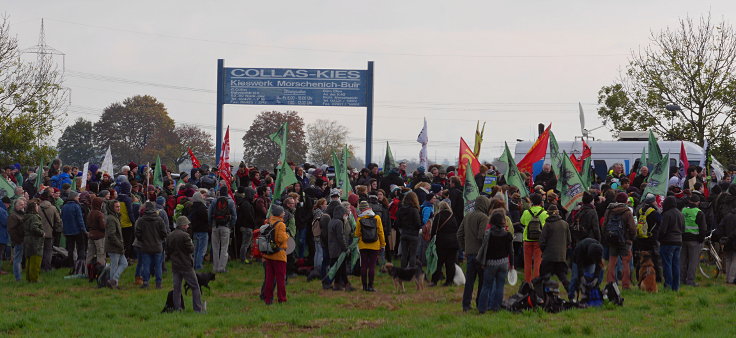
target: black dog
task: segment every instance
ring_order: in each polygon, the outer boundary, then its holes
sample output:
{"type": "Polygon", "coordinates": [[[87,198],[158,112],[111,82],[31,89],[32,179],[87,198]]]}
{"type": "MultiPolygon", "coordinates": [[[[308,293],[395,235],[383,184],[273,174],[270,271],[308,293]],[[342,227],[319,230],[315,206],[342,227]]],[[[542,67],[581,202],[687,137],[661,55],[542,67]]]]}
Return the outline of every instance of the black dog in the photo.
{"type": "Polygon", "coordinates": [[[425,275],[420,267],[410,267],[406,268],[394,267],[392,263],[386,263],[381,270],[382,272],[387,274],[392,277],[395,287],[398,292],[399,288],[405,293],[404,282],[413,282],[417,285],[417,290],[423,290],[424,286],[424,279],[425,275]]]}
{"type": "MultiPolygon", "coordinates": [[[[173,290],[172,290],[168,292],[166,303],[161,313],[167,313],[174,312],[175,310],[173,300],[173,290]]],[[[180,295],[181,297],[182,311],[185,308],[183,296],[180,295]]]]}
{"type": "MultiPolygon", "coordinates": [[[[213,273],[196,273],[197,280],[200,287],[200,291],[202,291],[202,288],[205,287],[211,290],[208,284],[212,281],[216,280],[215,279],[215,274],[213,273]]],[[[187,294],[190,288],[188,284],[184,282],[184,293],[187,294]]]]}

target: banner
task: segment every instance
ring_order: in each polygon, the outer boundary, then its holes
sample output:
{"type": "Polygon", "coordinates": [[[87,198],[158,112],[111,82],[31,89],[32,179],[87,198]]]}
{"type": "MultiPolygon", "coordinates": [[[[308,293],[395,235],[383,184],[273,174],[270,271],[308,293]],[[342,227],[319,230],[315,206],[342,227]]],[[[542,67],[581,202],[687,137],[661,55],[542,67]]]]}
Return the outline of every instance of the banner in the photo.
{"type": "Polygon", "coordinates": [[[662,157],[661,149],[660,148],[654,135],[650,129],[649,134],[648,152],[647,165],[648,167],[652,167],[656,165],[661,161],[662,157]]]}
{"type": "Polygon", "coordinates": [[[682,140],[681,143],[681,147],[679,157],[679,165],[678,165],[681,177],[684,179],[688,178],[687,177],[687,173],[689,168],[689,164],[686,151],[684,146],[684,142],[682,140]]]}
{"type": "Polygon", "coordinates": [[[113,163],[112,159],[111,150],[110,146],[108,146],[106,153],[101,166],[100,169],[103,173],[103,174],[106,173],[113,178],[114,174],[113,163]]]}
{"type": "Polygon", "coordinates": [[[647,184],[641,196],[643,200],[649,193],[656,195],[662,196],[666,196],[667,192],[668,185],[669,169],[669,154],[667,154],[657,163],[655,165],[650,173],[648,178],[646,182],[647,184]]]}
{"type": "MultiPolygon", "coordinates": [[[[228,193],[234,201],[234,198],[231,187],[232,174],[229,162],[230,145],[229,132],[229,125],[226,130],[226,131],[222,145],[222,148],[218,165],[218,176],[224,180],[226,185],[228,189],[228,193]]],[[[156,170],[161,170],[159,169],[160,165],[159,160],[157,157],[157,166],[156,170]]]]}
{"type": "Polygon", "coordinates": [[[494,175],[486,175],[484,179],[484,183],[482,189],[483,193],[489,196],[494,186],[497,186],[498,182],[498,177],[494,175]]]}
{"type": "Polygon", "coordinates": [[[84,191],[86,187],[88,178],[89,164],[89,162],[86,162],[83,166],[82,180],[80,188],[80,191],[84,191]]]}
{"type": "Polygon", "coordinates": [[[507,164],[507,168],[504,174],[505,179],[507,184],[513,186],[517,187],[522,198],[528,196],[529,194],[527,189],[523,178],[515,162],[506,142],[505,143],[505,149],[502,155],[498,160],[507,164]]]}
{"type": "Polygon", "coordinates": [[[189,154],[192,165],[192,168],[200,168],[201,166],[200,162],[198,160],[195,156],[191,148],[188,148],[188,154],[189,154]]]}
{"type": "Polygon", "coordinates": [[[480,163],[462,137],[460,139],[460,147],[457,173],[458,171],[458,177],[465,177],[465,173],[467,169],[468,164],[470,163],[472,176],[480,172],[480,163]]]}
{"type": "Polygon", "coordinates": [[[584,192],[586,191],[585,186],[577,170],[570,159],[564,151],[563,154],[563,164],[561,170],[559,181],[561,186],[560,193],[561,191],[560,201],[563,208],[567,210],[572,210],[575,206],[582,198],[584,192]]]}
{"type": "Polygon", "coordinates": [[[479,130],[479,120],[477,123],[475,135],[475,139],[474,148],[473,152],[476,158],[479,157],[480,152],[483,139],[484,130],[485,128],[486,122],[484,122],[482,129],[479,130]]]}
{"type": "Polygon", "coordinates": [[[280,153],[279,162],[277,166],[278,170],[273,192],[274,200],[278,199],[286,188],[290,185],[297,183],[297,180],[294,172],[288,164],[286,159],[287,149],[287,140],[289,129],[287,121],[274,133],[269,135],[269,138],[280,147],[280,153]]]}
{"type": "Polygon", "coordinates": [[[387,140],[386,145],[386,152],[384,160],[383,170],[383,174],[384,176],[388,176],[391,170],[398,167],[397,166],[396,164],[389,144],[387,140]]]}
{"type": "MultiPolygon", "coordinates": [[[[162,188],[163,186],[163,177],[161,165],[160,157],[158,154],[157,157],[154,171],[153,184],[156,187],[162,188]]],[[[228,147],[229,149],[229,144],[228,147]]]]}
{"type": "Polygon", "coordinates": [[[428,138],[427,125],[426,118],[424,118],[424,122],[423,127],[419,134],[417,138],[417,142],[421,144],[422,146],[421,150],[419,154],[419,158],[420,166],[425,168],[425,171],[428,167],[428,159],[427,150],[428,138]]]}
{"type": "Polygon", "coordinates": [[[529,150],[523,159],[517,165],[519,170],[530,174],[533,172],[532,168],[533,164],[545,158],[549,139],[551,123],[545,130],[538,138],[529,150]]]}
{"type": "Polygon", "coordinates": [[[464,214],[474,211],[475,200],[479,195],[478,188],[475,181],[472,171],[466,169],[464,179],[463,197],[464,201],[464,214]]]}

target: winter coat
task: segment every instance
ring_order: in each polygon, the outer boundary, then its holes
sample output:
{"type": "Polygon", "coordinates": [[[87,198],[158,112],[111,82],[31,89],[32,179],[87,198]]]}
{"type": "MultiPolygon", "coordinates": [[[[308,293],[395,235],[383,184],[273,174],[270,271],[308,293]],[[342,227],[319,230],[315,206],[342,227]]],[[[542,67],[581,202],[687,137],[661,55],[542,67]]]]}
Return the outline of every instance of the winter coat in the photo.
{"type": "Polygon", "coordinates": [[[242,228],[255,229],[256,227],[255,211],[253,203],[254,190],[250,188],[246,188],[245,196],[238,199],[237,204],[237,210],[238,214],[236,224],[237,228],[242,228]]]}
{"type": "Polygon", "coordinates": [[[453,212],[453,216],[455,217],[457,224],[461,224],[463,220],[464,216],[464,202],[462,190],[456,187],[449,189],[449,196],[451,208],[453,212]]]}
{"type": "Polygon", "coordinates": [[[355,235],[359,240],[358,247],[361,250],[365,249],[372,250],[379,250],[385,247],[386,245],[381,217],[376,215],[373,211],[369,209],[361,213],[356,224],[355,235]],[[378,240],[370,243],[363,242],[362,236],[362,232],[361,221],[367,222],[371,220],[369,219],[374,219],[376,223],[376,229],[378,240]]]}
{"type": "Polygon", "coordinates": [[[528,226],[532,219],[533,219],[533,215],[538,215],[541,224],[542,230],[546,223],[546,220],[549,216],[542,206],[531,206],[529,209],[524,211],[520,219],[520,223],[524,226],[523,235],[523,241],[528,242],[536,242],[532,240],[529,240],[528,235],[528,226]]]}
{"type": "Polygon", "coordinates": [[[475,260],[480,264],[481,267],[487,267],[490,260],[497,260],[505,258],[509,258],[509,266],[514,266],[513,235],[502,227],[498,226],[491,226],[490,228],[484,231],[483,239],[475,260]]]}
{"type": "MultiPolygon", "coordinates": [[[[235,225],[237,221],[237,212],[234,201],[228,196],[225,196],[230,212],[230,222],[226,225],[232,229],[235,225]]],[[[215,226],[214,221],[214,214],[217,204],[219,198],[215,198],[209,206],[208,213],[208,218],[211,226],[215,226]]]]}
{"type": "Polygon", "coordinates": [[[192,240],[187,232],[180,228],[173,230],[166,239],[166,251],[170,258],[172,263],[172,270],[180,272],[193,271],[194,263],[193,259],[194,247],[192,240]]]}
{"type": "Polygon", "coordinates": [[[42,224],[44,232],[44,238],[53,238],[53,233],[62,231],[63,227],[59,211],[54,204],[48,201],[43,201],[40,205],[40,216],[42,220],[42,224]]]}
{"type": "Polygon", "coordinates": [[[601,232],[600,228],[598,215],[594,207],[589,204],[584,204],[581,208],[575,215],[575,219],[571,219],[570,223],[579,222],[581,229],[585,234],[585,237],[575,238],[576,241],[580,241],[586,238],[592,238],[600,242],[601,240],[601,232]]]}
{"type": "Polygon", "coordinates": [[[286,231],[286,226],[284,222],[282,217],[271,216],[268,223],[274,225],[274,234],[273,239],[277,246],[282,249],[272,254],[264,254],[263,257],[270,260],[285,262],[287,261],[285,250],[288,248],[288,239],[289,237],[286,231]]]}
{"type": "Polygon", "coordinates": [[[412,206],[402,204],[397,212],[397,221],[396,223],[401,231],[401,238],[417,238],[419,235],[419,231],[423,224],[421,221],[421,217],[418,209],[417,209],[412,206]]]}
{"type": "Polygon", "coordinates": [[[44,239],[45,233],[40,215],[34,211],[30,211],[24,216],[23,223],[24,234],[23,249],[25,257],[38,256],[43,256],[44,239]]]}
{"type": "Polygon", "coordinates": [[[255,201],[254,209],[255,215],[256,226],[259,227],[264,224],[266,224],[266,219],[268,211],[271,201],[266,197],[258,197],[255,201]]]}
{"type": "Polygon", "coordinates": [[[555,173],[551,171],[547,172],[542,171],[535,177],[534,181],[535,185],[542,185],[545,191],[548,191],[556,188],[557,183],[557,179],[555,173]]]}
{"type": "Polygon", "coordinates": [[[135,228],[135,238],[139,247],[142,252],[149,254],[159,253],[163,251],[162,243],[166,237],[167,231],[165,224],[158,215],[158,211],[154,209],[152,210],[145,210],[143,215],[136,221],[135,228]]]}
{"type": "MultiPolygon", "coordinates": [[[[603,227],[604,231],[608,220],[615,215],[620,215],[623,223],[624,235],[627,244],[631,244],[636,237],[637,226],[632,213],[628,206],[623,203],[610,203],[604,215],[603,227]]],[[[607,245],[605,237],[604,239],[604,243],[607,245]]]]}
{"type": "Polygon", "coordinates": [[[433,224],[431,234],[432,236],[436,236],[436,241],[435,243],[438,249],[458,249],[459,246],[457,238],[458,224],[456,219],[450,210],[442,210],[434,216],[432,224],[433,224]]]}
{"type": "Polygon", "coordinates": [[[61,217],[63,225],[63,232],[65,236],[70,236],[77,235],[81,233],[87,232],[83,214],[82,209],[80,203],[73,200],[69,200],[62,206],[61,217]]]}
{"type": "Polygon", "coordinates": [[[476,255],[482,243],[486,227],[489,221],[489,217],[487,213],[490,206],[490,200],[484,196],[478,196],[475,200],[475,206],[474,210],[466,215],[465,216],[457,232],[457,241],[460,247],[467,255],[476,255]]]}
{"type": "Polygon", "coordinates": [[[657,238],[661,245],[667,245],[682,246],[682,235],[684,231],[684,217],[680,211],[676,207],[676,201],[675,197],[669,196],[663,201],[663,209],[661,222],[657,234],[657,238]]]}
{"type": "Polygon", "coordinates": [[[106,218],[105,245],[105,253],[124,254],[124,244],[122,234],[122,230],[120,222],[120,214],[115,212],[113,208],[114,201],[107,201],[105,207],[106,218]]]}
{"type": "Polygon", "coordinates": [[[334,258],[338,257],[343,252],[347,250],[349,243],[348,238],[352,233],[349,228],[349,224],[343,221],[343,217],[348,211],[340,205],[334,209],[333,213],[334,217],[332,217],[328,227],[328,243],[329,257],[334,258]]]}
{"type": "Polygon", "coordinates": [[[102,205],[104,201],[102,198],[96,197],[92,200],[91,210],[87,218],[87,224],[89,233],[88,235],[89,239],[94,240],[98,240],[104,238],[106,231],[105,216],[102,211],[102,205]]]}
{"type": "Polygon", "coordinates": [[[542,251],[542,260],[550,262],[566,262],[566,253],[572,242],[571,236],[568,223],[566,222],[558,215],[553,214],[548,218],[544,227],[543,227],[539,242],[540,248],[542,251]]]}
{"type": "Polygon", "coordinates": [[[732,187],[727,190],[729,191],[724,191],[715,199],[714,206],[715,220],[718,224],[729,212],[736,209],[736,195],[731,194],[732,187]]]}
{"type": "Polygon", "coordinates": [[[204,203],[204,199],[200,201],[195,201],[192,203],[188,217],[191,223],[190,228],[193,233],[204,232],[208,232],[211,230],[209,221],[208,220],[208,211],[204,203]]]}
{"type": "Polygon", "coordinates": [[[727,238],[727,244],[723,247],[724,251],[732,252],[736,251],[736,209],[735,209],[725,215],[719,224],[717,228],[716,233],[719,238],[727,238]]]}
{"type": "Polygon", "coordinates": [[[23,225],[23,222],[25,214],[24,210],[14,210],[9,214],[7,225],[8,231],[11,241],[14,246],[19,244],[23,244],[24,240],[25,232],[23,225]]]}

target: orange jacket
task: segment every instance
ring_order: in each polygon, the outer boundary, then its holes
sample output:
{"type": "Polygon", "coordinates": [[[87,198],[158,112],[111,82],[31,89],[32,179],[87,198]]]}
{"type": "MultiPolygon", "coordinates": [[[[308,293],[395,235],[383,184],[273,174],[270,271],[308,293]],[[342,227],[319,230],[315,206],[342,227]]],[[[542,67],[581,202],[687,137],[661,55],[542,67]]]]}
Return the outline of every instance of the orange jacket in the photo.
{"type": "Polygon", "coordinates": [[[278,246],[282,249],[275,253],[267,255],[265,254],[262,256],[267,259],[286,262],[287,260],[285,251],[288,246],[287,242],[289,237],[286,231],[286,226],[283,221],[283,217],[270,216],[269,220],[269,224],[275,224],[274,227],[275,227],[274,240],[278,246]]]}

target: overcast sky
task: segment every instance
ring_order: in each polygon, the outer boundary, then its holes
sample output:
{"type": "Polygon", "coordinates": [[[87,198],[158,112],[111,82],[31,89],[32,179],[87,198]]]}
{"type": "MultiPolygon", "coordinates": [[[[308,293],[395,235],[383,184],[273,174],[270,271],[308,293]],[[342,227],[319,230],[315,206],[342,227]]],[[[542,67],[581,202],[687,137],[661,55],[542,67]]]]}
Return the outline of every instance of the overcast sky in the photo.
{"type": "MultiPolygon", "coordinates": [[[[65,53],[66,84],[71,90],[70,122],[79,117],[97,121],[104,107],[133,95],[150,94],[164,103],[175,122],[195,124],[214,133],[215,115],[216,59],[224,58],[226,67],[263,67],[365,69],[369,60],[375,61],[374,162],[382,160],[387,139],[397,158],[417,158],[421,146],[415,142],[425,116],[428,122],[430,159],[456,161],[460,136],[472,145],[476,120],[487,122],[481,160],[499,156],[506,140],[512,149],[516,139],[534,139],[537,123],[552,123],[558,140],[570,140],[580,133],[577,102],[583,102],[588,130],[601,125],[596,115],[598,89],[616,80],[631,51],[648,44],[650,31],[674,26],[680,17],[712,13],[714,19],[733,23],[736,7],[734,1],[481,1],[477,2],[391,1],[354,2],[350,1],[135,1],[113,2],[91,1],[5,1],[1,9],[10,17],[11,29],[24,48],[37,44],[41,18],[45,19],[47,44],[65,53]]],[[[357,147],[360,158],[365,152],[365,108],[225,105],[225,125],[231,125],[232,158],[242,159],[242,137],[260,110],[298,110],[307,124],[319,118],[335,119],[350,129],[349,141],[357,147]]],[[[592,135],[610,140],[611,133],[601,128],[592,135]]]]}

